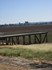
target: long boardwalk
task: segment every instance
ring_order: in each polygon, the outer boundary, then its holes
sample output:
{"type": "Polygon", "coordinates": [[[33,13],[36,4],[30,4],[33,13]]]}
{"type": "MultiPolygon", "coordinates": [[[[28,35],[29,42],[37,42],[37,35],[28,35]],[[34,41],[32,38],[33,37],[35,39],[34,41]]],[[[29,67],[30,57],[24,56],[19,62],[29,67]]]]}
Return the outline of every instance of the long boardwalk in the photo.
{"type": "Polygon", "coordinates": [[[20,44],[20,41],[22,40],[23,44],[26,44],[26,41],[28,41],[28,44],[31,44],[32,43],[32,37],[33,37],[33,41],[35,41],[33,42],[35,45],[36,43],[43,43],[49,41],[47,40],[47,34],[48,34],[48,32],[32,32],[32,33],[12,34],[12,35],[0,35],[0,44],[4,45],[3,44],[6,44],[6,45],[20,44]],[[20,37],[22,37],[21,40],[20,40],[20,37]],[[28,39],[28,40],[25,40],[28,39]],[[28,37],[28,38],[27,38],[28,37]]]}

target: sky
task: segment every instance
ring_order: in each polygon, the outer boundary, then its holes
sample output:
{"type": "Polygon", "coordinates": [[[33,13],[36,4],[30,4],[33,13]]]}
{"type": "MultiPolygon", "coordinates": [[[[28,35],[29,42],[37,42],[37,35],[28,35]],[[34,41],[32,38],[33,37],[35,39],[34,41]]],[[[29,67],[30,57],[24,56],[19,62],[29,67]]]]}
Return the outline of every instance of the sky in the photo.
{"type": "Polygon", "coordinates": [[[52,0],[0,0],[0,24],[11,24],[20,23],[18,22],[24,23],[25,21],[32,22],[39,22],[52,21],[52,0]]]}

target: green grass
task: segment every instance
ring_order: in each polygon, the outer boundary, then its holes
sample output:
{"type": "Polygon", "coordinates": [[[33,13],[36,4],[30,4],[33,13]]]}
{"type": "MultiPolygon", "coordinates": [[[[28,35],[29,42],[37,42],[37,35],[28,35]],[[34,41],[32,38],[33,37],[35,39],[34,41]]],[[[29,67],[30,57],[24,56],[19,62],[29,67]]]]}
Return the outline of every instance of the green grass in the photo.
{"type": "Polygon", "coordinates": [[[29,59],[33,59],[34,58],[47,60],[52,60],[52,51],[46,51],[38,50],[34,50],[25,48],[21,48],[17,47],[19,48],[0,48],[0,55],[5,56],[12,56],[19,57],[17,56],[27,58],[29,59]]]}

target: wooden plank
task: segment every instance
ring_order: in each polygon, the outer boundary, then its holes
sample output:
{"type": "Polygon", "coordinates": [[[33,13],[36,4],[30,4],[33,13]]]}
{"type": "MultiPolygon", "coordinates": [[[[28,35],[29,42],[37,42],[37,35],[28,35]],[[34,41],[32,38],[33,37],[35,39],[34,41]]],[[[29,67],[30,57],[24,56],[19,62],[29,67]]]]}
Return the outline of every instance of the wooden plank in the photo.
{"type": "Polygon", "coordinates": [[[24,36],[25,34],[25,36],[37,34],[46,34],[48,32],[33,32],[31,33],[27,33],[17,34],[7,35],[3,35],[1,36],[0,34],[0,38],[9,37],[13,37],[20,36],[24,36]]]}

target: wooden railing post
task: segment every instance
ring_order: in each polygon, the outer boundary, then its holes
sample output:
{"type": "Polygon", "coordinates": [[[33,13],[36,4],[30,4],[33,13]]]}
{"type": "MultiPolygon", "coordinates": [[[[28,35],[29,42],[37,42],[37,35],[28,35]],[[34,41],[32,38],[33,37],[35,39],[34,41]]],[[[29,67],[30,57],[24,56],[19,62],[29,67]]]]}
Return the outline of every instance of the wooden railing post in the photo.
{"type": "Polygon", "coordinates": [[[12,45],[16,43],[15,42],[12,36],[12,45]]]}
{"type": "Polygon", "coordinates": [[[31,44],[31,35],[27,35],[29,36],[29,44],[31,44]]]}
{"type": "Polygon", "coordinates": [[[23,44],[25,44],[25,36],[23,34],[23,44]]]}
{"type": "Polygon", "coordinates": [[[49,33],[46,33],[46,42],[48,42],[48,39],[47,34],[49,33]]]}
{"type": "Polygon", "coordinates": [[[36,34],[34,34],[34,45],[36,42],[36,34]]]}
{"type": "Polygon", "coordinates": [[[42,42],[41,37],[42,34],[40,32],[39,37],[39,43],[41,43],[42,42]]]}
{"type": "Polygon", "coordinates": [[[19,36],[16,37],[17,44],[19,44],[19,36]]]}
{"type": "Polygon", "coordinates": [[[5,40],[6,40],[6,45],[8,45],[7,38],[7,36],[5,40]]]}

